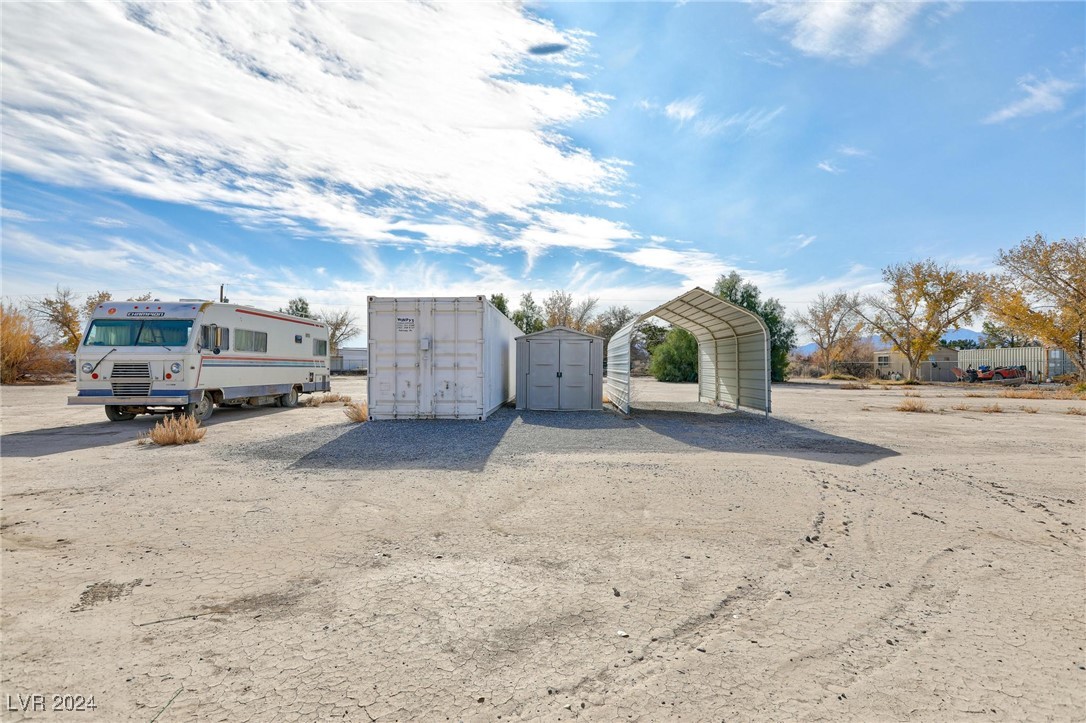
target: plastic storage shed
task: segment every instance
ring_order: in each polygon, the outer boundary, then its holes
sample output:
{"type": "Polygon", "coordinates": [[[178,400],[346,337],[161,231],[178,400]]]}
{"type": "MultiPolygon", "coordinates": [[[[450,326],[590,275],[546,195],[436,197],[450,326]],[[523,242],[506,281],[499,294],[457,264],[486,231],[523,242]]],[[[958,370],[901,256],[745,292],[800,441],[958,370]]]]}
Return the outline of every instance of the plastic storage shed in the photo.
{"type": "Polygon", "coordinates": [[[544,410],[565,411],[602,410],[603,367],[602,363],[604,340],[600,337],[560,326],[516,338],[516,408],[524,410],[544,410]]]}
{"type": "Polygon", "coordinates": [[[698,340],[698,370],[699,398],[701,402],[741,406],[769,413],[771,409],[769,332],[760,316],[700,288],[695,288],[633,320],[614,334],[608,344],[608,363],[606,387],[610,401],[623,412],[629,413],[631,404],[630,382],[631,344],[634,331],[643,320],[656,317],[691,332],[698,340]]]}
{"type": "Polygon", "coordinates": [[[515,340],[521,331],[483,296],[452,298],[416,298],[368,297],[368,327],[369,373],[367,387],[370,420],[435,418],[482,420],[514,397],[515,340]]]}

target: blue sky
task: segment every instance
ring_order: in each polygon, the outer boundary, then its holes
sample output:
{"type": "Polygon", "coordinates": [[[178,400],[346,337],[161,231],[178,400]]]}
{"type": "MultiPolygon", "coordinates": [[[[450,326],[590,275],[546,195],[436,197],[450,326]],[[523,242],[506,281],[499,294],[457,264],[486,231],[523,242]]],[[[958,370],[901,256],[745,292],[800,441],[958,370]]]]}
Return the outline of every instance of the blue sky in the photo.
{"type": "Polygon", "coordinates": [[[106,288],[121,297],[151,290],[159,298],[213,297],[223,282],[232,300],[274,309],[300,293],[319,309],[351,308],[364,319],[366,295],[454,295],[533,292],[537,299],[558,288],[642,310],[735,269],[791,308],[801,308],[820,291],[877,289],[883,265],[927,256],[977,269],[989,268],[995,252],[1039,231],[1057,239],[1086,233],[1084,3],[837,3],[819,4],[729,3],[392,4],[5,4],[3,30],[3,296],[14,301],[47,293],[59,283],[83,294],[106,288]]]}

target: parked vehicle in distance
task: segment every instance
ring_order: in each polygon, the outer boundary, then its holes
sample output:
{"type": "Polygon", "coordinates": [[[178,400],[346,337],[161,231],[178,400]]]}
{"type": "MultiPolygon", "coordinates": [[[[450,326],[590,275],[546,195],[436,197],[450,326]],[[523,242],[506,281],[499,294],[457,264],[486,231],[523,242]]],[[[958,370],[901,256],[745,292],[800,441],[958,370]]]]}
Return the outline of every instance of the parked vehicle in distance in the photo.
{"type": "Polygon", "coordinates": [[[1019,384],[1026,382],[1027,374],[1025,367],[1020,366],[1010,367],[991,367],[987,365],[979,365],[977,369],[969,368],[965,370],[962,381],[973,382],[989,382],[1019,384]]]}
{"type": "Polygon", "coordinates": [[[233,304],[190,299],[177,302],[106,302],[95,308],[76,354],[77,394],[68,398],[68,405],[102,405],[110,421],[127,421],[139,414],[184,413],[203,421],[210,417],[215,405],[239,406],[243,404],[296,407],[299,394],[330,390],[330,370],[327,326],[319,321],[233,304]]]}

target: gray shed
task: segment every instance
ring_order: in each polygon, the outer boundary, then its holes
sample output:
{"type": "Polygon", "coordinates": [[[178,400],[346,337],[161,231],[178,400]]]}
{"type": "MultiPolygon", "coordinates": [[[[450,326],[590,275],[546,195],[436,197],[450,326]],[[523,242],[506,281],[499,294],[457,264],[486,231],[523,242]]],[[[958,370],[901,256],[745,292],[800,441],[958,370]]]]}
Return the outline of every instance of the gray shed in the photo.
{"type": "Polygon", "coordinates": [[[602,410],[603,361],[604,340],[600,337],[560,326],[516,338],[516,409],[552,411],[602,410]]]}

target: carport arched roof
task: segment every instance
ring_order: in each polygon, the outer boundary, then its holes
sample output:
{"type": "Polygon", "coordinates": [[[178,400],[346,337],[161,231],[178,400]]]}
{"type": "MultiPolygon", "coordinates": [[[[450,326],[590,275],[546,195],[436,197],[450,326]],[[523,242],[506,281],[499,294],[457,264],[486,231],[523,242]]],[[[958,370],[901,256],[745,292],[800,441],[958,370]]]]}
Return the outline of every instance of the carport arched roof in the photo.
{"type": "Polygon", "coordinates": [[[636,328],[645,320],[655,317],[691,332],[698,341],[699,400],[710,403],[728,403],[770,413],[770,376],[769,331],[760,316],[721,298],[701,288],[694,288],[648,312],[642,314],[616,332],[608,344],[607,390],[611,403],[628,414],[630,407],[630,388],[631,342],[636,328]]]}

